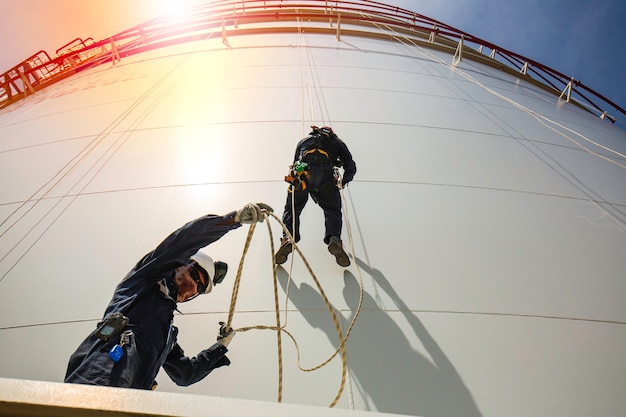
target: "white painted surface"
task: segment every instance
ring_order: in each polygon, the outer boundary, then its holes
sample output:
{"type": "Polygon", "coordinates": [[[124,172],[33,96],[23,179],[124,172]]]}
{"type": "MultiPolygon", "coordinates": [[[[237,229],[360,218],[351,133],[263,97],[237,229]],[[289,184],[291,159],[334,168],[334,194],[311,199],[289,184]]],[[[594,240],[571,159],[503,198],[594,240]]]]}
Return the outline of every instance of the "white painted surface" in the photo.
{"type": "MultiPolygon", "coordinates": [[[[347,345],[349,378],[337,408],[430,416],[625,415],[626,271],[626,133],[618,128],[517,79],[470,62],[450,68],[451,55],[379,41],[328,36],[263,36],[230,38],[230,51],[218,39],[155,51],[77,75],[0,112],[0,313],[0,377],[62,382],[69,355],[100,318],[116,284],[137,260],[183,223],[205,213],[227,213],[250,201],[264,201],[282,215],[286,186],[283,181],[296,144],[312,124],[331,124],[351,149],[358,166],[357,177],[344,193],[357,261],[348,269],[338,267],[323,245],[323,214],[311,201],[303,212],[301,247],[347,331],[359,303],[359,275],[363,280],[363,305],[347,345]]],[[[162,373],[159,390],[276,402],[278,379],[276,334],[267,330],[239,333],[231,345],[231,364],[189,388],[177,388],[162,373]]],[[[302,367],[313,367],[324,361],[338,346],[337,332],[310,276],[300,261],[295,261],[287,303],[287,327],[300,342],[302,367]]],[[[210,295],[180,306],[180,342],[190,356],[213,343],[220,321],[227,317],[232,287],[247,231],[245,226],[209,247],[211,254],[230,263],[230,277],[210,295]]],[[[245,264],[234,326],[275,325],[270,247],[265,224],[258,226],[245,264]]],[[[294,347],[284,334],[284,403],[323,406],[331,404],[341,381],[340,357],[316,372],[299,371],[294,347]]],[[[277,270],[283,320],[289,263],[277,270]]],[[[276,246],[281,228],[271,221],[276,246]]],[[[345,224],[343,238],[346,245],[351,238],[345,224]]]]}

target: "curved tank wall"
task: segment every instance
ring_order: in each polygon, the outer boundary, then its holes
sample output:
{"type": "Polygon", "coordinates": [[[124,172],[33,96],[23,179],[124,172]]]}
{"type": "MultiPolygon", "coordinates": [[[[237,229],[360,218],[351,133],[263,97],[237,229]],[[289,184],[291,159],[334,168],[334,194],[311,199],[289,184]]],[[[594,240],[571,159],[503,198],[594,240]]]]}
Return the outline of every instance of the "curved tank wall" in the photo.
{"type": "MultiPolygon", "coordinates": [[[[282,402],[326,406],[340,393],[336,407],[425,416],[621,415],[625,413],[626,281],[626,135],[623,130],[512,75],[465,59],[453,67],[450,53],[384,40],[305,33],[250,35],[229,39],[229,48],[218,37],[150,51],[80,73],[0,111],[0,356],[0,377],[62,382],[68,357],[99,320],[118,280],[147,252],[181,224],[206,213],[226,213],[252,201],[266,202],[282,214],[287,187],[283,181],[297,141],[314,125],[330,124],[349,146],[359,167],[356,178],[343,193],[345,214],[343,239],[354,258],[349,269],[337,266],[323,243],[323,216],[311,201],[303,213],[301,248],[346,332],[358,312],[346,346],[347,369],[343,391],[341,354],[316,371],[300,371],[294,344],[282,333],[282,402]]],[[[163,372],[158,376],[159,390],[277,402],[279,376],[276,333],[265,329],[237,333],[228,355],[233,363],[187,389],[176,387],[163,372]]],[[[339,346],[338,334],[316,284],[299,257],[276,269],[282,322],[298,342],[301,368],[312,368],[325,361],[339,346]]],[[[209,295],[181,305],[176,317],[181,345],[190,356],[214,342],[219,325],[228,315],[234,280],[248,231],[245,225],[209,247],[211,255],[230,263],[229,277],[209,295]]],[[[267,226],[257,226],[245,259],[233,326],[275,325],[272,260],[267,226]]],[[[270,218],[275,246],[281,226],[270,218]]]]}

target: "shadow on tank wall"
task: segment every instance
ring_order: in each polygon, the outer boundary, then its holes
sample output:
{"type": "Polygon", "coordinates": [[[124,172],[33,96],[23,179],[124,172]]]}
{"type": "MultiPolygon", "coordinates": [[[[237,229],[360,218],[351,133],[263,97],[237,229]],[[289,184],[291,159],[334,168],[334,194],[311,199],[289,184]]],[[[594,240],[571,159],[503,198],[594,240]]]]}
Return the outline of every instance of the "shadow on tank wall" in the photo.
{"type": "MultiPolygon", "coordinates": [[[[421,321],[409,308],[395,291],[383,273],[357,258],[356,262],[362,273],[370,276],[380,288],[391,297],[431,357],[432,361],[412,348],[403,331],[389,313],[379,306],[373,296],[364,290],[362,309],[347,342],[347,351],[349,371],[353,389],[358,390],[365,403],[363,408],[373,411],[423,416],[478,417],[482,416],[470,392],[455,368],[421,321]]],[[[329,320],[320,321],[320,314],[306,314],[312,300],[319,298],[317,290],[307,283],[298,284],[289,279],[288,271],[281,267],[277,267],[278,279],[285,292],[289,281],[289,297],[311,326],[323,330],[333,345],[338,346],[336,330],[329,320]]],[[[344,285],[343,296],[352,313],[357,311],[359,299],[358,279],[347,269],[344,273],[344,285]]],[[[343,331],[347,331],[352,315],[348,319],[338,314],[343,331]]]]}

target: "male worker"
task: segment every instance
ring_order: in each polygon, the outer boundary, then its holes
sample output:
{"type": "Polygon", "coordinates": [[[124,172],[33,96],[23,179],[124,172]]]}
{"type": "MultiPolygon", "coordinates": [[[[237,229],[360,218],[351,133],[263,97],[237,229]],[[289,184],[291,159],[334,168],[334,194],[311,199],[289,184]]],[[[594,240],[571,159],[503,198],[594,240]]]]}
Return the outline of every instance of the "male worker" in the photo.
{"type": "Polygon", "coordinates": [[[177,385],[188,386],[201,380],[216,368],[231,364],[226,355],[227,347],[234,335],[234,330],[222,324],[216,343],[193,358],[187,357],[177,342],[178,329],[173,324],[174,313],[178,303],[189,301],[199,295],[211,292],[213,285],[221,283],[228,269],[225,263],[213,260],[200,249],[218,240],[228,232],[239,227],[244,223],[263,222],[266,212],[274,211],[267,204],[246,204],[242,209],[221,216],[209,214],[191,221],[172,233],[151,252],[145,255],[117,286],[112,299],[106,309],[103,320],[80,345],[70,358],[64,382],[143,389],[152,389],[156,387],[155,378],[161,367],[177,385]]]}
{"type": "MultiPolygon", "coordinates": [[[[334,132],[332,128],[311,126],[312,130],[309,135],[301,140],[296,147],[292,170],[285,180],[291,183],[288,193],[282,220],[297,243],[300,239],[299,228],[299,221],[300,215],[308,200],[309,195],[322,208],[325,218],[325,232],[324,241],[328,246],[329,252],[335,256],[337,263],[341,266],[346,267],[350,265],[349,257],[344,250],[340,239],[342,227],[342,203],[339,190],[347,185],[353,178],[356,173],[356,165],[347,146],[334,132]],[[343,178],[338,182],[338,167],[343,167],[343,178]]],[[[283,264],[292,250],[292,245],[284,232],[281,244],[275,255],[275,264],[283,264]]]]}

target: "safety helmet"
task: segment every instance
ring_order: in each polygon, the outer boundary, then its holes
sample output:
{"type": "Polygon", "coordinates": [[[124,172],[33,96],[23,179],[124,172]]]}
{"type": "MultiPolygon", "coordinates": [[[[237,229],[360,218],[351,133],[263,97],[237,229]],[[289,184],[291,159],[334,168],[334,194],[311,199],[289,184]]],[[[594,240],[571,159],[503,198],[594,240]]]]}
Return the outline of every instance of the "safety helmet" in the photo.
{"type": "Polygon", "coordinates": [[[324,126],[319,129],[321,133],[328,137],[330,137],[334,135],[334,132],[332,128],[328,126],[324,126]]]}
{"type": "Polygon", "coordinates": [[[196,263],[195,267],[201,270],[208,279],[208,280],[201,288],[199,285],[199,293],[204,294],[208,293],[212,290],[212,285],[218,284],[222,282],[227,272],[228,267],[226,263],[221,261],[214,261],[209,255],[202,251],[199,251],[191,257],[191,260],[195,261],[196,263]]]}
{"type": "Polygon", "coordinates": [[[324,136],[328,137],[332,137],[335,135],[333,130],[331,127],[327,126],[320,127],[313,125],[311,126],[312,132],[310,133],[318,133],[324,136]]]}

